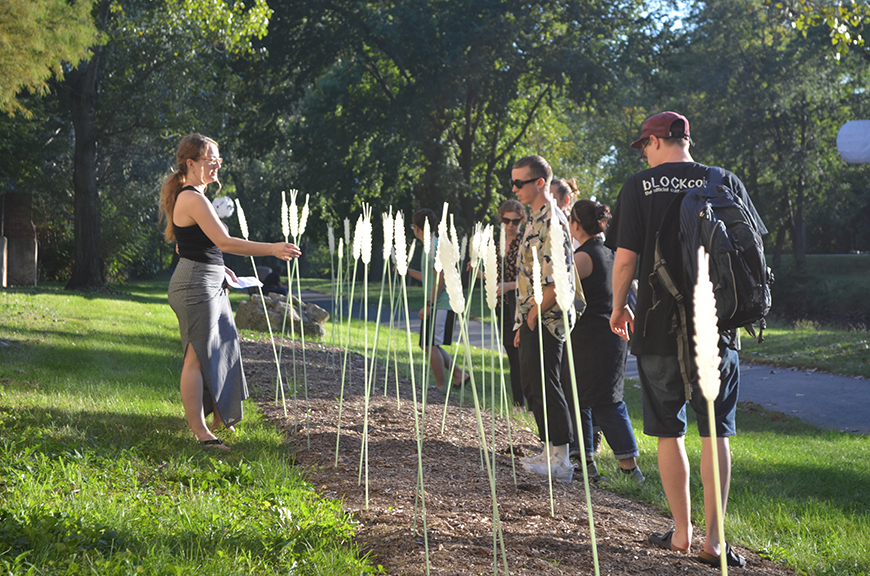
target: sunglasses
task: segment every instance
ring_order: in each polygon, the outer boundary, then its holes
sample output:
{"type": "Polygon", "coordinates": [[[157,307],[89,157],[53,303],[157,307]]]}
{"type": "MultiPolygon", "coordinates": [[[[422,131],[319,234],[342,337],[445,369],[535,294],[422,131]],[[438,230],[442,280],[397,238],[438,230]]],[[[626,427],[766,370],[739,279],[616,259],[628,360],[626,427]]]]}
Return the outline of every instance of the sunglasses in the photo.
{"type": "Polygon", "coordinates": [[[515,219],[507,218],[503,218],[505,217],[501,218],[501,222],[506,225],[520,226],[521,222],[522,222],[522,218],[513,218],[515,219]]]}
{"type": "Polygon", "coordinates": [[[534,182],[540,178],[533,178],[526,180],[513,180],[509,182],[511,186],[517,189],[521,189],[524,186],[529,183],[534,182]]]}

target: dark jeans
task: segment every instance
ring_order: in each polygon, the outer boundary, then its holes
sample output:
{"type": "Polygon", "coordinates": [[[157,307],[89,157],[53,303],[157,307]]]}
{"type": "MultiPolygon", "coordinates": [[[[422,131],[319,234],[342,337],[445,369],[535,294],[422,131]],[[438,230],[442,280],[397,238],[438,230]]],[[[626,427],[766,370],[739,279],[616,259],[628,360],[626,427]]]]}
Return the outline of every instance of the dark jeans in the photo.
{"type": "Polygon", "coordinates": [[[560,381],[562,358],[564,343],[552,335],[545,326],[540,329],[543,334],[544,383],[542,383],[541,360],[538,330],[532,331],[524,320],[520,328],[520,339],[519,356],[523,391],[537,422],[541,442],[546,442],[544,417],[543,386],[546,385],[547,408],[547,421],[550,441],[556,446],[572,443],[572,429],[568,406],[560,381]]]}
{"type": "Polygon", "coordinates": [[[591,460],[594,454],[593,445],[593,415],[595,420],[594,424],[599,426],[612,450],[616,460],[622,460],[637,457],[639,453],[634,433],[625,403],[623,401],[616,403],[610,403],[582,409],[581,413],[586,459],[591,460]]]}
{"type": "Polygon", "coordinates": [[[501,320],[502,342],[509,362],[511,390],[513,398],[513,402],[515,406],[525,406],[525,397],[523,391],[520,366],[519,351],[514,345],[515,332],[513,331],[515,308],[515,299],[511,293],[509,297],[505,297],[504,310],[501,320]]]}

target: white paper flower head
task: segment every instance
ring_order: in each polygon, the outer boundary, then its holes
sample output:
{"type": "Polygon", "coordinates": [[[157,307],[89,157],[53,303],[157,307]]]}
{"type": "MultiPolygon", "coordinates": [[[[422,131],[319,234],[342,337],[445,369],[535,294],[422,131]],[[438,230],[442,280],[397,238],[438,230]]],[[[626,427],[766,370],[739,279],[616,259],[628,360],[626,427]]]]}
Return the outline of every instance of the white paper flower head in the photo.
{"type": "Polygon", "coordinates": [[[289,221],[289,217],[288,206],[286,200],[286,192],[282,190],[281,222],[282,226],[282,232],[286,242],[288,238],[290,233],[289,221]]]}
{"type": "Polygon", "coordinates": [[[415,252],[417,243],[416,238],[412,238],[409,244],[407,255],[407,259],[409,264],[413,259],[415,252]]]}
{"type": "Polygon", "coordinates": [[[403,214],[400,210],[395,216],[394,237],[395,258],[397,270],[400,276],[405,276],[408,268],[407,249],[405,244],[404,227],[404,219],[403,214]]]}
{"type": "Polygon", "coordinates": [[[505,258],[506,248],[506,228],[504,224],[505,223],[501,223],[500,228],[499,244],[501,257],[505,258]]]}
{"type": "Polygon", "coordinates": [[[225,196],[215,198],[212,202],[214,208],[219,218],[224,219],[231,217],[234,213],[235,209],[232,200],[225,196]]]}
{"type": "Polygon", "coordinates": [[[498,302],[498,296],[497,292],[499,281],[494,230],[492,226],[488,226],[481,235],[483,240],[484,262],[484,266],[485,276],[484,280],[487,304],[490,310],[495,310],[498,302]]]}
{"type": "Polygon", "coordinates": [[[373,228],[371,219],[372,207],[368,204],[364,203],[362,208],[363,212],[363,225],[361,243],[361,258],[364,264],[369,265],[372,257],[372,235],[373,228]]]}
{"type": "Polygon", "coordinates": [[[328,238],[328,243],[330,255],[334,255],[336,246],[335,243],[335,236],[334,229],[331,225],[327,226],[328,238]]]}
{"type": "Polygon", "coordinates": [[[288,215],[290,233],[295,240],[299,235],[299,227],[298,208],[296,200],[299,191],[294,189],[290,191],[291,201],[289,207],[289,217],[288,215]]]}
{"type": "Polygon", "coordinates": [[[479,259],[483,255],[480,249],[481,248],[482,232],[482,226],[479,222],[474,225],[469,246],[470,253],[469,258],[472,265],[476,265],[478,263],[479,259]]]}
{"type": "Polygon", "coordinates": [[[465,300],[462,288],[461,278],[458,271],[455,256],[456,252],[454,248],[450,246],[451,242],[446,237],[439,240],[439,247],[444,244],[440,251],[440,255],[446,289],[448,293],[451,308],[457,315],[461,315],[464,311],[465,305],[465,300]]]}
{"type": "Polygon", "coordinates": [[[708,256],[702,245],[698,251],[698,277],[694,293],[694,311],[696,332],[694,336],[699,383],[703,396],[708,400],[715,400],[718,395],[720,386],[719,366],[720,362],[718,343],[719,339],[715,300],[712,283],[709,274],[708,256]]]}
{"type": "Polygon", "coordinates": [[[537,252],[537,247],[532,245],[533,261],[533,296],[536,303],[539,307],[543,300],[543,296],[541,272],[541,268],[537,252]]]}
{"type": "Polygon", "coordinates": [[[343,259],[344,247],[344,240],[343,238],[339,238],[338,249],[338,259],[341,260],[343,259]]]}
{"type": "Polygon", "coordinates": [[[244,212],[242,208],[238,199],[235,200],[237,210],[237,214],[240,226],[241,231],[243,236],[246,240],[249,238],[247,222],[245,216],[244,212]]]}
{"type": "Polygon", "coordinates": [[[394,220],[392,214],[392,206],[389,212],[382,213],[382,220],[384,237],[383,258],[384,262],[387,262],[390,257],[392,249],[394,229],[394,220]]]}
{"type": "Polygon", "coordinates": [[[432,232],[428,216],[424,221],[423,234],[423,252],[427,257],[430,253],[431,245],[431,236],[432,232]]]}
{"type": "Polygon", "coordinates": [[[344,236],[345,246],[351,246],[351,225],[349,217],[344,218],[344,236]]]}
{"type": "Polygon", "coordinates": [[[352,255],[355,260],[359,260],[361,256],[364,231],[365,224],[363,215],[361,214],[358,218],[354,231],[354,235],[352,247],[352,255]]]}
{"type": "MultiPolygon", "coordinates": [[[[441,251],[443,250],[442,242],[439,240],[436,244],[435,256],[434,263],[434,269],[436,274],[440,274],[443,270],[441,255],[441,251]]],[[[449,239],[447,242],[449,243],[449,239]]]]}
{"type": "Polygon", "coordinates": [[[552,258],[553,275],[555,286],[557,305],[566,312],[573,303],[574,295],[568,269],[564,247],[566,242],[565,231],[558,218],[556,212],[558,210],[555,199],[550,199],[550,226],[549,235],[550,251],[552,258]]]}
{"type": "Polygon", "coordinates": [[[457,262],[460,266],[465,261],[467,252],[468,242],[468,236],[463,234],[460,244],[459,253],[459,257],[457,258],[457,262]]]}
{"type": "Polygon", "coordinates": [[[307,221],[309,216],[309,197],[306,193],[306,198],[305,203],[302,209],[301,214],[299,221],[299,236],[301,237],[304,233],[307,225],[307,221]]]}

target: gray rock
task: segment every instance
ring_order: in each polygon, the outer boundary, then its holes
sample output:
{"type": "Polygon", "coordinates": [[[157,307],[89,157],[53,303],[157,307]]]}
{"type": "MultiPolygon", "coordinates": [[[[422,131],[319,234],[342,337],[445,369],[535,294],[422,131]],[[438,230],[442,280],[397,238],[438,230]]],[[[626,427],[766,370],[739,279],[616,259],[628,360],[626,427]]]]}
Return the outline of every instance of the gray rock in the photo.
{"type": "MultiPolygon", "coordinates": [[[[275,294],[271,294],[265,297],[265,307],[268,313],[273,334],[280,334],[284,321],[286,309],[286,328],[285,335],[290,337],[301,338],[300,324],[300,309],[301,311],[301,328],[306,338],[323,338],[326,333],[325,323],[329,320],[329,313],[318,305],[302,303],[301,307],[297,298],[291,296],[291,303],[288,310],[285,297],[275,294]]],[[[240,301],[235,318],[236,326],[240,329],[248,329],[267,332],[268,328],[264,313],[263,299],[258,294],[254,294],[247,300],[240,301]]]]}

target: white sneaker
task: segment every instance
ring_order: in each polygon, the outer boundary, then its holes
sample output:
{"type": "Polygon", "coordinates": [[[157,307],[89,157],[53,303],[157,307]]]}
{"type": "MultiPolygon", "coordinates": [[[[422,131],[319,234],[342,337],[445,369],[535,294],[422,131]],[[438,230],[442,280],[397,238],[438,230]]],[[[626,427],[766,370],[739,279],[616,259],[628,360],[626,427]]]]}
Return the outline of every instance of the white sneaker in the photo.
{"type": "MultiPolygon", "coordinates": [[[[520,462],[524,467],[533,464],[541,463],[546,461],[547,457],[547,451],[546,446],[540,454],[532,456],[525,457],[520,459],[520,462]]],[[[549,451],[552,453],[552,450],[549,451]]]]}
{"type": "Polygon", "coordinates": [[[574,468],[570,461],[566,459],[555,458],[551,458],[549,465],[545,462],[540,462],[523,467],[528,471],[543,476],[551,475],[553,479],[561,482],[570,483],[573,477],[574,468]]]}

